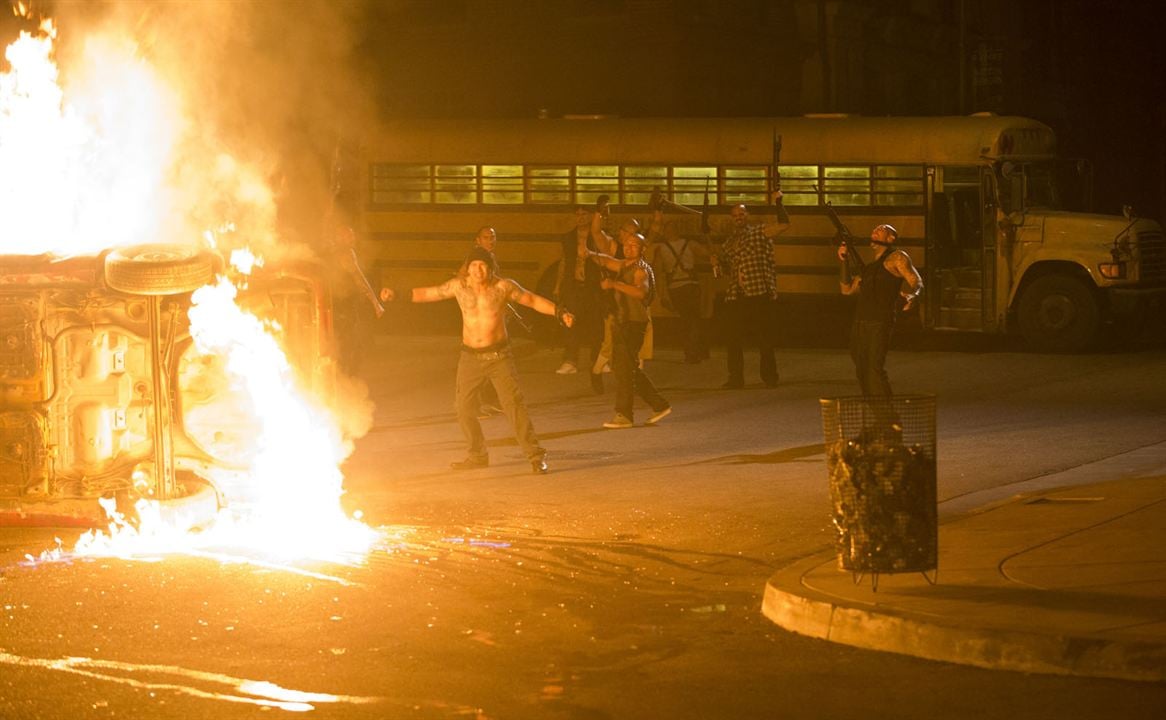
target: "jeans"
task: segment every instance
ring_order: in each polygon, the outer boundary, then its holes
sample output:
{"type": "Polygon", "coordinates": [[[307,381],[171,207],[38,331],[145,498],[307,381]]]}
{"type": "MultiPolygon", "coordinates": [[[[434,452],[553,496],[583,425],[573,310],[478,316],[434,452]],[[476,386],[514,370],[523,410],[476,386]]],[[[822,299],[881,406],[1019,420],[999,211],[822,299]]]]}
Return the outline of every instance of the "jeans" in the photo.
{"type": "Polygon", "coordinates": [[[478,391],[489,382],[496,390],[503,412],[513,426],[518,443],[530,461],[544,457],[545,451],[539,444],[518,381],[516,365],[509,346],[505,346],[499,350],[488,352],[477,352],[464,348],[460,355],[457,372],[455,407],[459,424],[469,446],[467,455],[473,459],[486,459],[488,455],[485,438],[478,418],[479,404],[478,391]]]}

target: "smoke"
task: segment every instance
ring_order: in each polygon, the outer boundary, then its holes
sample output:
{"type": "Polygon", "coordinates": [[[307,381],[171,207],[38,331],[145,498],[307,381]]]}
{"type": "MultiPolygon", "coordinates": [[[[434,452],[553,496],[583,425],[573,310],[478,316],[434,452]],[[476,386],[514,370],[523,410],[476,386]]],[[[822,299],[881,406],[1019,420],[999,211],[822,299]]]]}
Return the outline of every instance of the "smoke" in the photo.
{"type": "Polygon", "coordinates": [[[64,86],[101,88],[109,69],[94,67],[94,43],[128,42],[174,93],[182,128],[168,167],[167,223],[181,222],[184,232],[197,233],[229,220],[241,239],[264,252],[274,253],[276,238],[315,241],[330,203],[334,182],[333,159],[338,149],[358,146],[363,129],[375,122],[374,103],[356,51],[365,5],[359,2],[236,0],[229,2],[147,2],[128,0],[108,3],[61,3],[55,8],[61,33],[59,56],[64,86]]]}

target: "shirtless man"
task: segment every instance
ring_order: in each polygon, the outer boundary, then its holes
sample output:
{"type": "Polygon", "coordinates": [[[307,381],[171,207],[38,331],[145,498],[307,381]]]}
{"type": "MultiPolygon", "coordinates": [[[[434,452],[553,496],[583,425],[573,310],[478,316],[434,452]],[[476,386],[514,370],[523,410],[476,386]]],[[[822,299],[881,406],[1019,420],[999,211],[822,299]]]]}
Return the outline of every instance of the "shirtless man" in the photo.
{"type": "Polygon", "coordinates": [[[474,247],[467,256],[465,273],[436,286],[397,291],[386,288],[380,293],[386,302],[398,298],[417,303],[456,298],[462,313],[462,349],[459,359],[456,387],[456,408],[459,424],[469,445],[467,458],[451,464],[452,469],[462,470],[486,467],[489,463],[485,439],[477,415],[479,389],[489,381],[496,389],[504,412],[514,428],[517,440],[524,451],[535,473],[547,473],[546,452],[539,444],[518,382],[516,366],[510,346],[505,321],[508,303],[515,302],[546,315],[556,316],[567,328],[573,324],[574,317],[543,297],[527,291],[512,280],[498,277],[493,254],[481,247],[474,247]]]}

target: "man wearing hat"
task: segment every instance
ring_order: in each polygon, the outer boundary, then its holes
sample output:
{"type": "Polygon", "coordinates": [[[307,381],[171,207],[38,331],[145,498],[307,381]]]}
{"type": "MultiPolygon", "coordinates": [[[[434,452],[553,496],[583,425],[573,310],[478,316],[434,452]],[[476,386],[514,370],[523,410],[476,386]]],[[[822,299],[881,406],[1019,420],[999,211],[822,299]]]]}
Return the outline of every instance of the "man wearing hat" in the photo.
{"type": "Polygon", "coordinates": [[[897,310],[908,310],[923,289],[922,278],[905,251],[893,247],[899,233],[892,225],[882,224],[872,230],[869,243],[876,254],[874,261],[862,267],[861,274],[854,276],[847,260],[846,243],[839,246],[838,256],[842,263],[840,279],[841,292],[845,295],[858,295],[850,340],[850,350],[862,392],[866,396],[890,396],[892,392],[885,368],[885,362],[897,310]],[[908,290],[901,290],[904,280],[908,286],[908,290]]]}
{"type": "Polygon", "coordinates": [[[547,299],[524,289],[515,281],[497,276],[497,265],[492,253],[476,245],[467,255],[464,272],[438,286],[397,290],[387,288],[381,291],[382,299],[412,302],[432,302],[453,298],[457,300],[462,314],[462,347],[458,366],[456,388],[456,409],[458,420],[469,447],[466,459],[450,464],[453,469],[462,470],[486,467],[489,463],[486,443],[478,417],[478,392],[488,381],[496,389],[503,411],[514,428],[518,443],[525,453],[535,473],[547,473],[546,452],[539,444],[520,388],[505,322],[508,303],[518,303],[546,315],[556,316],[567,328],[573,324],[575,318],[547,299]]]}

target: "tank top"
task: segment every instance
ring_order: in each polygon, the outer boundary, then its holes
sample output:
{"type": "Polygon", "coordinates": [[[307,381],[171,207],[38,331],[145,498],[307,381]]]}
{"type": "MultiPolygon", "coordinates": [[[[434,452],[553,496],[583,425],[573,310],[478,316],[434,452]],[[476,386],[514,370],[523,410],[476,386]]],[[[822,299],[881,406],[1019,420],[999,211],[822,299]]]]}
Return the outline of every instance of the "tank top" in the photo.
{"type": "Polygon", "coordinates": [[[885,252],[863,269],[860,290],[858,297],[855,318],[860,321],[874,321],[893,322],[897,311],[902,279],[888,271],[885,266],[885,261],[894,249],[885,252]]]}

